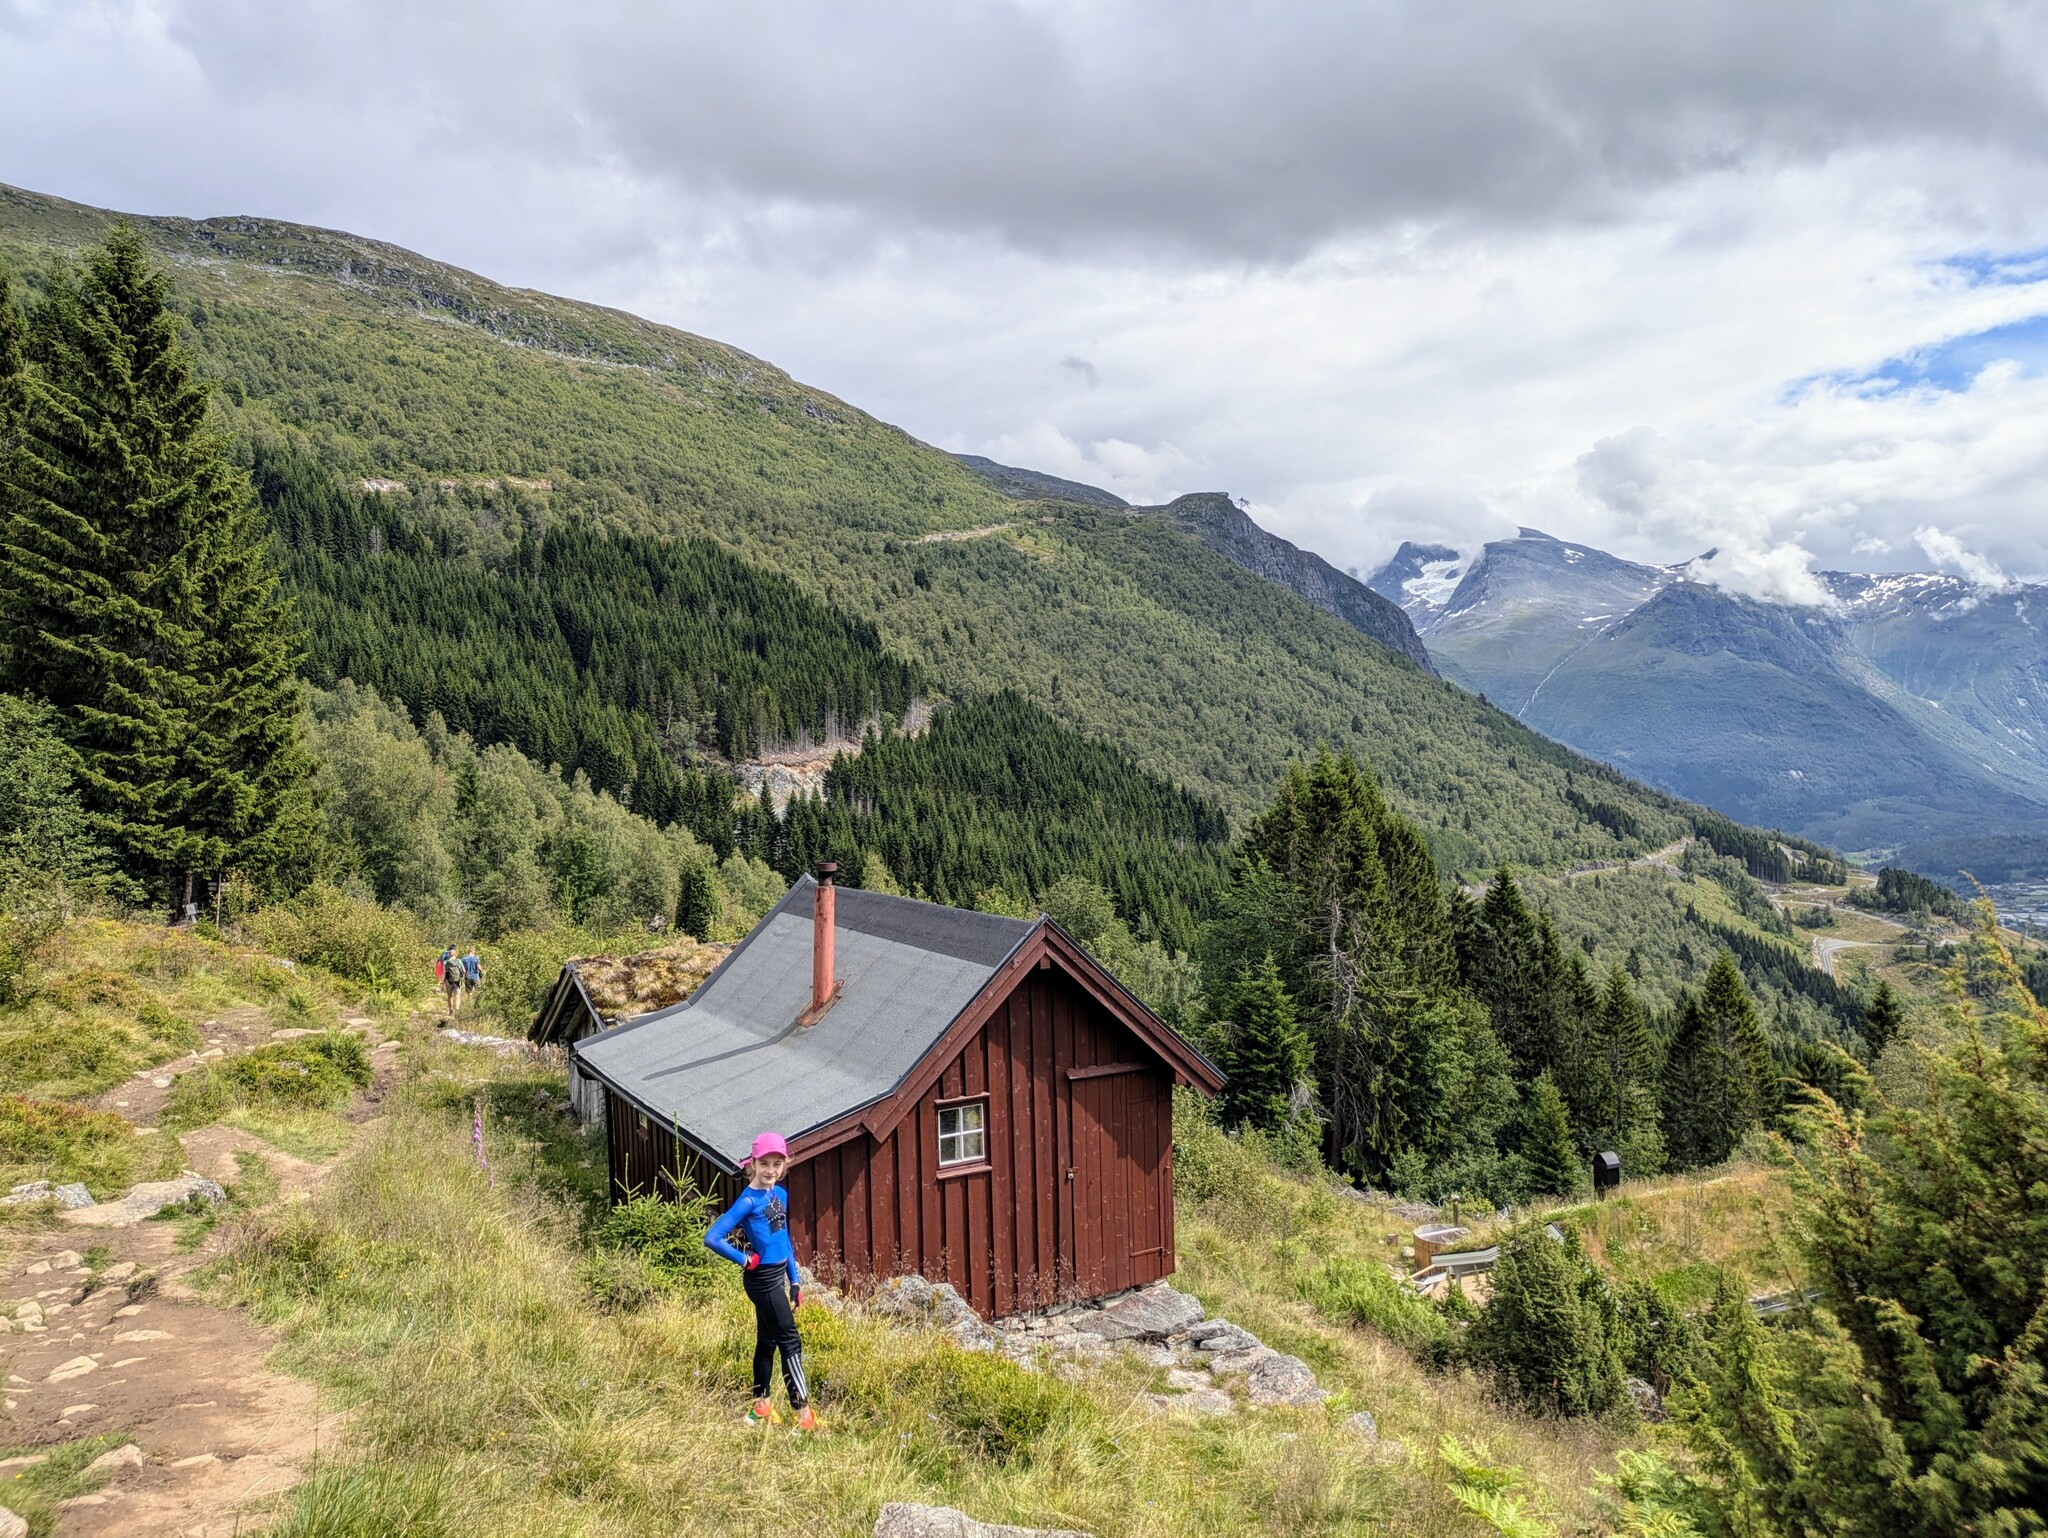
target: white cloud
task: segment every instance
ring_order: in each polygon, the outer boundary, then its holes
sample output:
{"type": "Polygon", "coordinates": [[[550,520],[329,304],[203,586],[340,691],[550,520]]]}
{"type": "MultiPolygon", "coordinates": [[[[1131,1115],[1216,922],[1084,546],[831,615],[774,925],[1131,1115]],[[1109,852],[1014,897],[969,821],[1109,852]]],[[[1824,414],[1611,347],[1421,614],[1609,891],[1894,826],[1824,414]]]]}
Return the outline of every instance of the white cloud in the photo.
{"type": "Polygon", "coordinates": [[[1103,485],[1136,502],[1207,488],[1245,494],[1277,530],[1344,566],[1371,567],[1405,537],[1469,546],[1526,524],[1663,563],[1719,546],[1712,579],[1753,592],[1811,593],[1813,567],[1920,560],[1928,527],[2000,571],[2048,572],[2048,381],[2038,363],[1994,364],[1955,387],[1858,383],[1888,361],[2048,313],[2048,276],[2038,258],[1989,283],[1952,259],[2048,249],[2048,10],[2039,4],[1896,0],[1878,28],[1858,0],[1697,7],[1683,27],[1626,0],[1312,3],[1258,14],[1214,0],[996,0],[970,7],[920,0],[879,12],[798,0],[771,7],[453,0],[0,0],[0,179],[141,212],[273,214],[389,238],[500,278],[621,305],[736,343],[931,440],[1103,485]]]}
{"type": "Polygon", "coordinates": [[[1929,524],[1915,529],[1914,538],[1926,555],[1940,570],[1957,572],[1981,589],[1997,591],[2016,585],[1992,560],[1966,548],[1956,536],[1929,524]]]}
{"type": "Polygon", "coordinates": [[[1111,437],[1080,444],[1052,424],[1040,421],[1019,432],[982,440],[953,437],[944,446],[954,452],[973,452],[1003,463],[1020,465],[1108,490],[1137,505],[1158,505],[1191,488],[1180,480],[1186,473],[1189,459],[1170,443],[1147,447],[1111,437]]]}

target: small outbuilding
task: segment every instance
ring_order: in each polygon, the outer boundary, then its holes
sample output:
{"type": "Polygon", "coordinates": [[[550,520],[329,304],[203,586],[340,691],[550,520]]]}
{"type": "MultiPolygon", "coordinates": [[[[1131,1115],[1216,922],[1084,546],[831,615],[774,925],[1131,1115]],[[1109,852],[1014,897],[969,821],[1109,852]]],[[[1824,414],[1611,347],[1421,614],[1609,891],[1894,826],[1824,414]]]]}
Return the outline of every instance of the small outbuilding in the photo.
{"type": "MultiPolygon", "coordinates": [[[[531,1042],[571,1049],[577,1041],[611,1027],[621,1019],[644,1014],[685,1000],[732,950],[732,945],[696,941],[685,936],[669,946],[628,956],[596,956],[570,959],[541,1000],[528,1030],[531,1042]]],[[[603,1091],[578,1070],[572,1054],[568,1074],[568,1096],[579,1120],[602,1123],[604,1111],[603,1091]]]]}
{"type": "Polygon", "coordinates": [[[997,1317],[1153,1282],[1175,1270],[1171,1093],[1177,1082],[1211,1095],[1222,1086],[1220,1071],[1124,989],[1055,924],[973,912],[833,885],[830,865],[802,878],[688,1000],[575,1042],[571,1064],[604,1093],[612,1197],[673,1196],[686,1185],[729,1202],[745,1182],[739,1168],[757,1131],[780,1130],[791,1142],[790,1220],[800,1262],[829,1279],[858,1283],[910,1272],[949,1282],[984,1315],[997,1317]]]}

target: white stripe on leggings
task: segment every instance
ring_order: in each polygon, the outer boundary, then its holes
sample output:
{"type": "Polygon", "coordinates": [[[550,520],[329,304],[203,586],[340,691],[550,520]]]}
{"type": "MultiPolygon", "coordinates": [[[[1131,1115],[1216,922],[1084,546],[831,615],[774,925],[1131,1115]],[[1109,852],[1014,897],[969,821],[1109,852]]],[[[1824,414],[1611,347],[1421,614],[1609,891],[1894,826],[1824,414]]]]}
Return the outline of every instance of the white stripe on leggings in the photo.
{"type": "Polygon", "coordinates": [[[787,1351],[783,1353],[784,1368],[793,1380],[800,1403],[797,1407],[808,1400],[808,1390],[803,1368],[801,1351],[792,1352],[787,1351]]]}

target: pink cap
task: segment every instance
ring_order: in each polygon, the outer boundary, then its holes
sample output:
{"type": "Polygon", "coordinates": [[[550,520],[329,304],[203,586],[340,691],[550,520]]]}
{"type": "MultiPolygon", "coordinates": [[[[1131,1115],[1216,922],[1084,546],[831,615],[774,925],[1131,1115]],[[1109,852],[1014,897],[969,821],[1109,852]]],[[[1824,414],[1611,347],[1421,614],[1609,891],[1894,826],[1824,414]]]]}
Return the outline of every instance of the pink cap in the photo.
{"type": "Polygon", "coordinates": [[[768,1155],[778,1155],[788,1158],[788,1144],[781,1134],[772,1132],[763,1132],[754,1139],[750,1155],[743,1163],[748,1163],[768,1155]]]}

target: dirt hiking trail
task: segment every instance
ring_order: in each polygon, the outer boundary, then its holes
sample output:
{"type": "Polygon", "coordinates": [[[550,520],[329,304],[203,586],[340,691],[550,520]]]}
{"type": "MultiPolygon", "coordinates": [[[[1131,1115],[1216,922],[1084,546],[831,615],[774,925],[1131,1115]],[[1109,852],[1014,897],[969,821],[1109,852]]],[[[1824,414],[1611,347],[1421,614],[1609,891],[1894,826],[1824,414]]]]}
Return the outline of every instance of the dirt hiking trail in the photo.
{"type": "MultiPolygon", "coordinates": [[[[190,1251],[179,1249],[180,1222],[159,1220],[92,1228],[61,1216],[52,1228],[0,1235],[0,1312],[12,1325],[0,1342],[5,1381],[0,1410],[0,1445],[40,1449],[106,1433],[123,1436],[114,1474],[99,1491],[62,1502],[55,1531],[62,1538],[226,1538],[260,1529],[267,1509],[300,1479],[315,1451],[338,1441],[338,1418],[323,1412],[312,1384],[273,1372],[265,1363],[278,1341],[242,1312],[204,1302],[191,1288],[192,1275],[220,1253],[232,1217],[190,1251]],[[85,1263],[93,1246],[111,1253],[94,1272],[85,1263]]],[[[150,1069],[93,1101],[146,1127],[155,1123],[174,1073],[304,1031],[270,1029],[257,1011],[235,1011],[206,1027],[208,1046],[192,1057],[150,1069]]],[[[238,1155],[263,1159],[285,1199],[316,1189],[336,1166],[296,1158],[241,1129],[213,1124],[182,1135],[185,1168],[224,1184],[243,1178],[238,1155]]],[[[399,1042],[385,1039],[369,1020],[349,1015],[342,1024],[372,1042],[373,1083],[344,1114],[356,1124],[373,1117],[397,1076],[399,1042]]],[[[7,1504],[7,1481],[23,1467],[0,1465],[0,1507],[7,1504]]]]}

